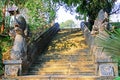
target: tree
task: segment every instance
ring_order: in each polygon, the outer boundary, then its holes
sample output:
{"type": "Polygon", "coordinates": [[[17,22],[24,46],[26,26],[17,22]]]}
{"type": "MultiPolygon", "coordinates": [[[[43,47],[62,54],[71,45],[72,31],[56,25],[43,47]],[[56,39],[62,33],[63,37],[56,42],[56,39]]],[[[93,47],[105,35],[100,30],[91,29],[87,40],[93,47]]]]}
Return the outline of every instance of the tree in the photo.
{"type": "MultiPolygon", "coordinates": [[[[4,5],[10,6],[14,4],[17,6],[18,6],[18,7],[21,12],[26,11],[28,19],[27,22],[28,20],[28,24],[29,24],[32,31],[34,30],[38,30],[38,28],[42,28],[45,29],[40,31],[43,31],[47,28],[43,28],[47,26],[48,27],[54,22],[56,15],[56,4],[53,4],[53,2],[48,0],[1,0],[3,1],[0,1],[1,2],[5,1],[4,2],[4,5]]],[[[1,4],[3,3],[0,3],[1,4]]]]}
{"type": "Polygon", "coordinates": [[[55,19],[55,14],[56,16],[55,12],[56,14],[55,9],[55,5],[53,5],[51,1],[45,0],[38,0],[32,1],[34,0],[28,0],[30,1],[26,2],[25,6],[28,10],[29,19],[30,23],[32,23],[35,27],[35,25],[40,27],[41,25],[41,27],[47,25],[51,24],[53,19],[54,21],[55,19]]]}
{"type": "Polygon", "coordinates": [[[108,15],[111,11],[115,1],[117,0],[53,0],[54,2],[60,4],[61,5],[65,4],[65,6],[67,9],[71,9],[71,7],[76,7],[76,12],[83,15],[87,15],[89,23],[90,23],[90,28],[88,29],[92,30],[92,25],[94,24],[94,20],[95,20],[97,16],[99,11],[102,9],[108,13],[108,15]],[[67,8],[66,6],[67,4],[67,8]]]}
{"type": "Polygon", "coordinates": [[[6,0],[4,0],[0,1],[1,6],[0,4],[0,7],[1,9],[0,10],[1,14],[0,15],[1,21],[2,25],[1,23],[0,33],[3,33],[5,26],[5,16],[6,4],[7,4],[6,0]]]}
{"type": "Polygon", "coordinates": [[[73,20],[68,20],[64,22],[63,21],[60,25],[60,28],[72,28],[76,26],[73,20]]]}

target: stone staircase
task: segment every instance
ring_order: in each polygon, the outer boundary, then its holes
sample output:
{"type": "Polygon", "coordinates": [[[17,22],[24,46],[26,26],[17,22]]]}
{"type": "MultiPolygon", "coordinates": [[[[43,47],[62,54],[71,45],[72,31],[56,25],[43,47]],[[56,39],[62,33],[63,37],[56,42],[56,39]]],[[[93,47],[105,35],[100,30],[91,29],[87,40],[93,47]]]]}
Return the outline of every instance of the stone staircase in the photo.
{"type": "Polygon", "coordinates": [[[52,54],[54,55],[42,55],[42,58],[41,56],[36,59],[36,63],[35,61],[34,63],[30,68],[28,74],[31,75],[44,75],[42,76],[51,75],[85,75],[83,76],[87,75],[88,76],[95,75],[95,66],[94,61],[92,57],[93,56],[85,53],[88,53],[84,50],[82,51],[80,51],[82,52],[77,54],[71,55],[62,55],[54,53],[52,54]]]}
{"type": "Polygon", "coordinates": [[[97,68],[97,64],[95,62],[95,58],[93,54],[90,54],[89,46],[87,45],[85,41],[85,37],[83,37],[82,31],[78,30],[61,30],[52,41],[49,45],[48,47],[44,52],[40,53],[39,54],[35,59],[33,63],[29,68],[27,73],[25,73],[20,76],[13,77],[11,76],[3,77],[2,80],[114,80],[115,77],[113,76],[99,76],[96,69],[97,68]]]}
{"type": "Polygon", "coordinates": [[[114,80],[115,77],[113,76],[99,76],[96,69],[97,69],[97,65],[95,62],[95,58],[93,54],[90,54],[89,46],[87,45],[85,41],[85,37],[83,37],[82,31],[78,30],[61,30],[52,41],[49,45],[47,49],[44,52],[40,53],[39,54],[36,58],[35,56],[35,60],[33,63],[29,68],[27,73],[25,73],[20,76],[13,76],[15,77],[10,76],[2,78],[2,80],[114,80]]]}
{"type": "Polygon", "coordinates": [[[36,57],[36,59],[34,63],[33,63],[29,69],[27,74],[25,74],[22,76],[18,77],[19,80],[95,80],[98,78],[95,75],[95,66],[93,54],[92,56],[89,52],[89,51],[88,47],[85,42],[83,35],[81,31],[77,31],[69,32],[71,30],[61,30],[57,35],[52,41],[48,47],[45,51],[44,53],[40,54],[40,56],[36,57]],[[65,44],[67,45],[64,45],[65,44]]]}

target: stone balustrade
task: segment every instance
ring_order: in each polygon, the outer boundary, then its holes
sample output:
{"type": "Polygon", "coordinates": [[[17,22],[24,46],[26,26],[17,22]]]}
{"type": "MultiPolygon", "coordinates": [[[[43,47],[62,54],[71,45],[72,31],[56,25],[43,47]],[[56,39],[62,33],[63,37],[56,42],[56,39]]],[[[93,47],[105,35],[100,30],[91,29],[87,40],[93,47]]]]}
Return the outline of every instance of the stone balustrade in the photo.
{"type": "Polygon", "coordinates": [[[5,77],[10,76],[14,76],[21,75],[22,69],[22,60],[6,60],[3,62],[5,66],[5,74],[4,72],[5,77]]]}
{"type": "Polygon", "coordinates": [[[4,72],[5,76],[5,77],[10,76],[16,76],[24,74],[26,71],[27,73],[27,71],[30,66],[34,61],[36,57],[36,56],[41,54],[41,52],[43,52],[51,40],[57,33],[60,29],[59,26],[59,25],[60,24],[56,23],[46,31],[43,33],[38,36],[40,37],[38,37],[29,44],[27,54],[26,52],[27,56],[27,59],[23,60],[20,59],[16,60],[6,60],[3,62],[5,66],[5,74],[4,72]]]}
{"type": "Polygon", "coordinates": [[[101,79],[106,80],[113,80],[113,77],[114,79],[117,75],[118,77],[118,63],[112,60],[111,57],[106,54],[104,47],[102,47],[95,43],[97,42],[95,41],[98,36],[101,36],[99,34],[96,36],[91,34],[91,33],[87,27],[84,23],[83,21],[81,24],[81,29],[83,33],[86,40],[86,42],[88,45],[90,49],[90,52],[94,57],[95,62],[96,66],[96,76],[101,76],[100,80],[101,79]]]}

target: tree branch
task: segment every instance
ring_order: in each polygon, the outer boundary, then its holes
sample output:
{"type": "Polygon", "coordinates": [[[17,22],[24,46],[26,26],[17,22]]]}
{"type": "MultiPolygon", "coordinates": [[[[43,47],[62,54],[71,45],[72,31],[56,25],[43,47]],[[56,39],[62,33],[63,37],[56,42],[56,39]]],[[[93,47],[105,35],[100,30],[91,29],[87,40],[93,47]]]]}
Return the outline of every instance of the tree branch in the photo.
{"type": "Polygon", "coordinates": [[[118,14],[120,10],[120,4],[116,10],[115,7],[111,13],[108,14],[110,15],[114,14],[118,14]]]}

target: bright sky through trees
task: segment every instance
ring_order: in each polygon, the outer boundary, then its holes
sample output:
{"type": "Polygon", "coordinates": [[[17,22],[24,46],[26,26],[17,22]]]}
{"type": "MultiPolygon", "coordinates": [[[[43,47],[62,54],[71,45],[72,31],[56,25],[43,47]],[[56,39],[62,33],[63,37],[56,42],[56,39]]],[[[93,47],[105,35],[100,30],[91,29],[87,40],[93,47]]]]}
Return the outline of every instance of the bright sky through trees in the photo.
{"type": "MultiPolygon", "coordinates": [[[[110,21],[115,22],[120,22],[120,13],[118,14],[114,14],[110,16],[110,21]]],[[[115,8],[116,6],[117,8],[119,4],[120,6],[120,0],[117,0],[115,8]]],[[[120,11],[119,10],[119,12],[120,12],[120,11]]]]}
{"type": "MultiPolygon", "coordinates": [[[[66,12],[64,8],[62,7],[61,6],[57,13],[57,17],[55,21],[56,22],[61,23],[66,21],[67,20],[72,20],[77,24],[79,25],[80,21],[75,19],[75,17],[76,13],[72,14],[71,15],[69,11],[66,12]]],[[[111,18],[110,21],[116,22],[120,22],[120,14],[113,14],[112,16],[111,14],[111,18]]],[[[120,0],[117,0],[117,3],[115,4],[120,5],[120,0]]]]}
{"type": "Polygon", "coordinates": [[[70,11],[65,11],[65,9],[61,6],[57,13],[57,17],[55,21],[61,23],[61,22],[65,22],[67,20],[72,20],[76,22],[79,21],[75,19],[75,15],[78,15],[76,13],[70,14],[70,11]]]}
{"type": "Polygon", "coordinates": [[[55,21],[56,22],[60,23],[64,22],[68,20],[73,20],[74,22],[77,26],[75,27],[79,27],[80,23],[80,20],[76,20],[75,17],[77,14],[76,13],[72,13],[71,15],[70,11],[66,11],[64,10],[66,9],[61,6],[57,13],[57,17],[55,21]]]}

